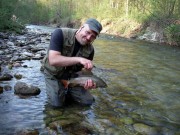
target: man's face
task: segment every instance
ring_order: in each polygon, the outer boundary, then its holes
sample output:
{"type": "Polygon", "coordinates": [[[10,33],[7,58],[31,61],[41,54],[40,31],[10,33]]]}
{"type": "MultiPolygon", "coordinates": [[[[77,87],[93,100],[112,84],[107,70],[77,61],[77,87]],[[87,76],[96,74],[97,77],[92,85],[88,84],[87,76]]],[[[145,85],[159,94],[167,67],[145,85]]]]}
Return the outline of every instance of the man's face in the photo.
{"type": "Polygon", "coordinates": [[[79,32],[78,32],[76,37],[78,41],[81,45],[86,45],[92,42],[96,39],[97,33],[91,30],[90,29],[88,25],[84,25],[84,26],[80,28],[79,32]]]}

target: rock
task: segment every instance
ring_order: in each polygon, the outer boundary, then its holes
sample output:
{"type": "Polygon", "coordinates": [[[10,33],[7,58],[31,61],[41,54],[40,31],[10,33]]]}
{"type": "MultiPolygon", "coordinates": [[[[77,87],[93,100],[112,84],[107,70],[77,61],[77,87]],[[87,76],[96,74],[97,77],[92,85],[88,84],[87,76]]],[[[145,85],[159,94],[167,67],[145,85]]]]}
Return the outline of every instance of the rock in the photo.
{"type": "Polygon", "coordinates": [[[41,73],[42,72],[44,71],[44,67],[42,65],[40,68],[41,73]]]}
{"type": "Polygon", "coordinates": [[[5,49],[9,47],[3,42],[5,41],[0,39],[0,49],[5,49]]]}
{"type": "Polygon", "coordinates": [[[27,65],[23,65],[24,68],[28,68],[28,66],[27,65]]]}
{"type": "Polygon", "coordinates": [[[43,59],[43,56],[39,55],[41,54],[37,54],[31,59],[35,60],[39,60],[43,59]]]}
{"type": "Polygon", "coordinates": [[[32,48],[31,51],[35,53],[39,51],[44,50],[44,48],[32,48]]]}
{"type": "Polygon", "coordinates": [[[8,69],[12,69],[13,65],[12,64],[8,64],[8,69]]]}
{"type": "Polygon", "coordinates": [[[0,86],[0,94],[3,93],[3,87],[0,86]]]}
{"type": "Polygon", "coordinates": [[[4,55],[4,51],[1,51],[0,49],[0,55],[4,55]]]}
{"type": "Polygon", "coordinates": [[[22,75],[17,73],[13,75],[15,76],[14,77],[17,79],[21,79],[22,77],[22,75]]]}
{"type": "Polygon", "coordinates": [[[15,89],[14,93],[16,94],[25,95],[36,95],[40,94],[40,89],[38,87],[31,85],[27,85],[26,83],[22,82],[17,82],[15,86],[14,87],[14,91],[15,89]]]}
{"type": "Polygon", "coordinates": [[[64,113],[62,111],[53,109],[54,110],[49,110],[47,113],[49,117],[55,117],[60,116],[64,113]]]}
{"type": "Polygon", "coordinates": [[[4,88],[5,92],[6,91],[12,90],[12,87],[8,85],[5,85],[4,88]]]}
{"type": "Polygon", "coordinates": [[[106,135],[123,135],[125,133],[119,133],[121,132],[113,127],[109,127],[111,128],[107,128],[105,132],[106,135]]]}
{"type": "Polygon", "coordinates": [[[122,117],[124,118],[120,118],[120,121],[127,125],[133,124],[133,119],[129,117],[122,117]]]}
{"type": "Polygon", "coordinates": [[[12,79],[13,77],[13,76],[7,73],[6,73],[1,76],[0,77],[0,81],[8,81],[12,79]]]}
{"type": "Polygon", "coordinates": [[[37,130],[28,130],[24,129],[22,130],[16,131],[15,135],[39,135],[39,131],[37,130]]]}
{"type": "Polygon", "coordinates": [[[25,36],[21,35],[22,36],[16,36],[17,40],[19,40],[23,41],[27,39],[25,36]]]}
{"type": "Polygon", "coordinates": [[[19,63],[15,62],[13,65],[13,67],[21,67],[21,63],[19,63]]]}
{"type": "Polygon", "coordinates": [[[4,33],[0,32],[0,38],[4,39],[8,39],[8,35],[4,33]]]}
{"type": "Polygon", "coordinates": [[[7,45],[11,46],[14,46],[14,43],[9,41],[8,40],[7,45]]]}
{"type": "Polygon", "coordinates": [[[138,132],[145,135],[158,135],[158,134],[155,128],[152,127],[141,123],[137,123],[133,125],[134,129],[138,132]]]}
{"type": "Polygon", "coordinates": [[[26,56],[30,57],[33,57],[33,54],[28,52],[25,52],[21,54],[26,56]]]}
{"type": "Polygon", "coordinates": [[[55,121],[49,124],[50,129],[52,129],[56,130],[57,128],[57,127],[61,126],[63,128],[67,127],[74,124],[75,122],[72,121],[74,120],[65,120],[61,119],[63,120],[55,121]]]}
{"type": "MultiPolygon", "coordinates": [[[[38,135],[57,135],[57,132],[55,130],[51,130],[51,129],[47,127],[45,130],[41,131],[38,135]]],[[[61,135],[61,134],[60,133],[60,135],[61,135]]]]}

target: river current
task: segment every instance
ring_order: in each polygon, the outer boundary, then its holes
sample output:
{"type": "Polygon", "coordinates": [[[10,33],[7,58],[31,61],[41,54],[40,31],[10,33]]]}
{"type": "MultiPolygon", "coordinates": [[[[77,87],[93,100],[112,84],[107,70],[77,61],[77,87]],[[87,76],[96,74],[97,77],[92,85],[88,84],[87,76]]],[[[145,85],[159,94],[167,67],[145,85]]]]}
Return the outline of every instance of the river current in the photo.
{"type": "MultiPolygon", "coordinates": [[[[0,95],[0,134],[13,134],[22,129],[33,130],[38,130],[40,134],[44,134],[48,132],[47,127],[54,130],[59,134],[103,134],[132,135],[137,134],[172,135],[180,133],[179,126],[180,128],[180,99],[179,101],[180,93],[180,48],[141,41],[109,38],[107,39],[99,37],[94,43],[95,50],[94,65],[93,73],[102,78],[107,83],[108,87],[91,90],[91,92],[95,98],[95,103],[89,107],[82,107],[74,105],[59,109],[52,108],[48,105],[43,75],[40,71],[40,61],[36,60],[24,61],[24,64],[28,65],[29,68],[20,67],[12,70],[12,73],[20,73],[27,77],[21,78],[21,81],[38,86],[41,90],[40,96],[22,97],[14,95],[14,91],[8,91],[0,95]],[[54,124],[57,127],[54,129],[54,124]]],[[[44,27],[32,26],[28,28],[38,31],[52,32],[54,28],[44,27]]],[[[16,79],[8,82],[2,82],[2,85],[9,84],[13,87],[16,81],[16,79]]]]}

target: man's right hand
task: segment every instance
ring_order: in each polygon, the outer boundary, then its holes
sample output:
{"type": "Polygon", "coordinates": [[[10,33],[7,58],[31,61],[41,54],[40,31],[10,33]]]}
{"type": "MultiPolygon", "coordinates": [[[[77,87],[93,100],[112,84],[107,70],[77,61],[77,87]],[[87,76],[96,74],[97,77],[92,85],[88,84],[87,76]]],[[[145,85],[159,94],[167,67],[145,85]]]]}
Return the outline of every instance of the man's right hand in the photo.
{"type": "Polygon", "coordinates": [[[81,58],[80,60],[80,64],[82,64],[83,65],[85,69],[92,70],[93,66],[93,65],[92,61],[84,58],[81,58]]]}
{"type": "Polygon", "coordinates": [[[51,66],[60,66],[64,67],[67,66],[71,66],[79,63],[83,65],[85,69],[90,70],[92,70],[93,66],[93,65],[92,61],[82,57],[72,57],[62,56],[60,52],[52,50],[50,50],[49,53],[49,62],[51,66]]]}

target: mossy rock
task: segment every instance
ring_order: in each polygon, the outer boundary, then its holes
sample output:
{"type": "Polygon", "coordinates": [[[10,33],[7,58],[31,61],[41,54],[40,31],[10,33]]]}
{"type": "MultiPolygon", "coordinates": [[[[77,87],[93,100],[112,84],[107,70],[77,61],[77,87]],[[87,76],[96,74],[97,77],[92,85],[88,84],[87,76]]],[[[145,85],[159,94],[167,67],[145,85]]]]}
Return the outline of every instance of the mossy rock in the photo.
{"type": "Polygon", "coordinates": [[[133,119],[129,117],[122,117],[124,118],[120,118],[120,121],[127,125],[133,124],[133,119]]]}

